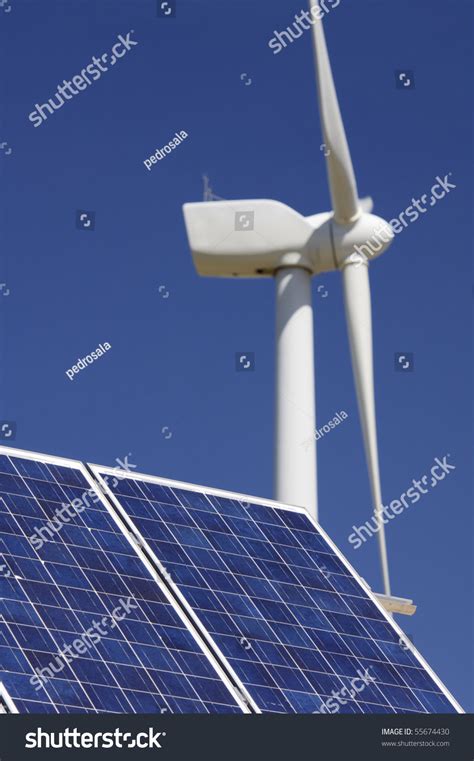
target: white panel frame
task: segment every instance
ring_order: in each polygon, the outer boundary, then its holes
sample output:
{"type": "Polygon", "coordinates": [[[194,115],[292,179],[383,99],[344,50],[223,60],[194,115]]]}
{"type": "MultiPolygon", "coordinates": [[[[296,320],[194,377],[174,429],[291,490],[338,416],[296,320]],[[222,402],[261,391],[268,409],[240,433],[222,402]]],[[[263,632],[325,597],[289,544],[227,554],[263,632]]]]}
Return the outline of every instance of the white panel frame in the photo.
{"type": "MultiPolygon", "coordinates": [[[[283,510],[300,513],[306,516],[310,522],[320,533],[334,553],[343,564],[383,616],[385,621],[395,630],[406,649],[410,651],[415,658],[431,677],[442,693],[449,701],[458,713],[466,713],[462,707],[446,687],[406,635],[382,605],[367,584],[360,576],[323,529],[305,508],[295,506],[285,505],[270,499],[260,498],[219,489],[134,472],[122,471],[116,468],[104,467],[94,464],[88,464],[92,471],[124,519],[153,557],[158,566],[162,567],[161,562],[148,544],[124,509],[114,495],[103,481],[100,474],[113,475],[121,480],[127,478],[134,480],[148,482],[172,488],[178,488],[219,497],[223,497],[235,500],[241,503],[256,504],[283,510]]],[[[206,631],[189,604],[173,581],[167,577],[172,588],[178,598],[201,631],[206,631]]],[[[211,637],[207,634],[209,640],[222,659],[227,662],[225,657],[211,637]]],[[[228,663],[229,669],[240,684],[240,680],[228,663]]],[[[260,714],[262,712],[250,697],[252,704],[260,714]]],[[[243,693],[248,697],[248,691],[242,686],[243,693]]]]}
{"type": "MultiPolygon", "coordinates": [[[[8,713],[12,713],[17,714],[19,713],[14,702],[3,683],[4,682],[0,682],[0,698],[8,708],[8,713]]],[[[0,714],[5,712],[0,709],[0,714]]]]}
{"type": "MultiPolygon", "coordinates": [[[[75,469],[82,474],[90,487],[100,498],[101,502],[144,565],[152,578],[157,584],[165,598],[177,613],[185,628],[190,631],[198,646],[207,658],[243,713],[252,713],[247,704],[230,680],[204,638],[200,634],[199,630],[190,623],[185,614],[177,605],[169,591],[144,554],[122,524],[117,515],[103,495],[97,485],[98,480],[104,485],[103,492],[111,494],[106,484],[101,478],[94,481],[86,467],[81,461],[13,448],[0,446],[0,455],[5,455],[11,457],[17,457],[42,463],[75,469]]],[[[100,468],[106,470],[116,477],[121,478],[126,471],[121,471],[117,468],[100,468]]],[[[258,713],[258,708],[248,695],[248,701],[258,713]]],[[[247,693],[242,684],[242,693],[247,699],[247,693]]],[[[13,701],[9,698],[10,704],[14,706],[13,701]]],[[[119,509],[122,514],[123,509],[119,509]]],[[[136,534],[140,533],[135,530],[136,534]]]]}

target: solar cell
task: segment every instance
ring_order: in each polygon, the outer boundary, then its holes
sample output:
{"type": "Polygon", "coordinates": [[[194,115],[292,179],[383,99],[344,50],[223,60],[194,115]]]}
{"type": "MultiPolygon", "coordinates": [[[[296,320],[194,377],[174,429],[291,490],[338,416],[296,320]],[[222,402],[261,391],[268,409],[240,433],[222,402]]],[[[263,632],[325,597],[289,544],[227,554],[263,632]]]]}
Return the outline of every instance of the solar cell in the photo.
{"type": "MultiPolygon", "coordinates": [[[[320,527],[313,523],[305,511],[247,497],[189,486],[137,474],[129,474],[122,480],[108,486],[112,500],[134,532],[138,531],[172,588],[179,591],[180,600],[190,608],[216,650],[223,656],[260,711],[267,712],[454,713],[463,711],[320,527]]],[[[90,466],[99,479],[111,473],[108,469],[90,466]]]]}
{"type": "Polygon", "coordinates": [[[141,556],[110,506],[103,501],[85,467],[79,463],[0,447],[0,683],[5,705],[20,712],[123,712],[127,713],[240,712],[247,710],[201,639],[191,628],[148,562],[141,556]]]}

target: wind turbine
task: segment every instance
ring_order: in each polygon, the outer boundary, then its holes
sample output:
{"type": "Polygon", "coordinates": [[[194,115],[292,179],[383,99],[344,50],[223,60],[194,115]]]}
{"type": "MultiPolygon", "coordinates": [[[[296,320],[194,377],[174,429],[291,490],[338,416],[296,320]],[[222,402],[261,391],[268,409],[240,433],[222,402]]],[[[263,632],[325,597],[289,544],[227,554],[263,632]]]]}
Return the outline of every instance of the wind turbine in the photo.
{"type": "MultiPolygon", "coordinates": [[[[333,211],[305,217],[276,200],[248,200],[188,203],[183,206],[187,234],[197,272],[202,276],[255,278],[274,277],[276,286],[276,400],[275,499],[281,502],[305,507],[317,520],[316,440],[315,397],[311,279],[313,275],[335,270],[341,271],[350,348],[373,505],[379,528],[377,533],[385,597],[391,596],[384,527],[377,441],[372,346],[371,303],[367,256],[361,252],[363,245],[372,254],[367,244],[375,236],[380,247],[372,256],[380,256],[388,247],[394,236],[390,225],[372,213],[372,199],[359,199],[354,172],[332,74],[320,13],[312,25],[320,112],[329,185],[333,211]]],[[[316,0],[310,0],[310,9],[317,6],[316,0]]]]}

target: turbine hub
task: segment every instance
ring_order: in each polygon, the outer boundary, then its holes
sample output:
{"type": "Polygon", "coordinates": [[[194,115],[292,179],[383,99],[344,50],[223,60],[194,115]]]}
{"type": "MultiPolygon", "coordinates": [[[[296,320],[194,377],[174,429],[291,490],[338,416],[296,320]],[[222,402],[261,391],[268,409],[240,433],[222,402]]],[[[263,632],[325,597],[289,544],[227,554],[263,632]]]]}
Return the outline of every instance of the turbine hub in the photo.
{"type": "Polygon", "coordinates": [[[349,263],[359,263],[370,260],[379,256],[388,248],[394,238],[394,234],[390,225],[380,217],[369,213],[362,213],[351,225],[340,225],[332,220],[332,237],[334,258],[339,269],[349,263]]]}

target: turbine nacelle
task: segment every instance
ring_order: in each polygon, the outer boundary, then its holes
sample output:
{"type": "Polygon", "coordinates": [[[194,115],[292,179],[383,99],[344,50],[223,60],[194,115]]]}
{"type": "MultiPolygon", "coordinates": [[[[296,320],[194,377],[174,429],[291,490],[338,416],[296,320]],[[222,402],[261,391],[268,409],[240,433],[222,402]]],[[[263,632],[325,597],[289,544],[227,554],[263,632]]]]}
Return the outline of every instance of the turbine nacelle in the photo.
{"type": "Polygon", "coordinates": [[[340,225],[334,221],[332,212],[327,212],[305,217],[279,201],[263,199],[248,200],[188,203],[183,206],[188,239],[197,273],[204,276],[257,278],[262,277],[273,277],[276,271],[284,267],[300,267],[316,274],[339,269],[348,262],[360,263],[366,259],[378,256],[388,247],[394,236],[390,226],[381,218],[363,211],[354,222],[348,225],[340,225]]]}
{"type": "Polygon", "coordinates": [[[223,277],[271,277],[283,262],[312,270],[310,241],[314,233],[314,229],[310,222],[285,204],[274,200],[258,199],[214,202],[188,203],[183,206],[184,215],[189,243],[197,272],[201,275],[223,277]]]}

